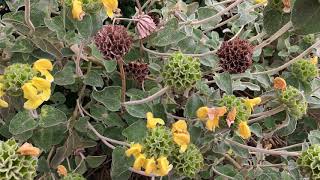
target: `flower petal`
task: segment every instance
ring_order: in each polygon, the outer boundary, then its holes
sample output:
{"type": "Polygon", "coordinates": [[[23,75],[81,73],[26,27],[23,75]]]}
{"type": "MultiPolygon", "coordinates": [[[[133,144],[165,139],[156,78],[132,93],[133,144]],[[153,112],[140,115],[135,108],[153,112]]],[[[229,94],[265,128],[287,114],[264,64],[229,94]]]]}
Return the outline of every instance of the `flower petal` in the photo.
{"type": "Polygon", "coordinates": [[[57,168],[57,173],[58,173],[60,177],[65,176],[67,176],[67,168],[66,170],[65,166],[61,165],[58,165],[57,168]]]}
{"type": "Polygon", "coordinates": [[[197,110],[196,114],[199,119],[202,120],[206,120],[208,117],[208,111],[209,111],[208,107],[204,106],[206,107],[201,107],[197,110]]]}
{"type": "Polygon", "coordinates": [[[157,166],[158,170],[157,171],[157,175],[162,176],[164,176],[168,174],[171,169],[170,164],[167,158],[168,157],[161,157],[157,159],[157,166]]]}
{"type": "Polygon", "coordinates": [[[156,170],[156,163],[154,159],[155,158],[151,158],[146,160],[144,168],[145,168],[145,172],[148,176],[149,175],[156,170]]]}
{"type": "Polygon", "coordinates": [[[187,132],[187,124],[185,120],[180,120],[172,124],[172,132],[179,132],[183,133],[187,132]]]}
{"type": "Polygon", "coordinates": [[[19,154],[29,156],[29,155],[34,157],[38,157],[40,154],[40,149],[36,147],[33,147],[32,144],[28,143],[24,143],[17,151],[19,154]]]}
{"type": "Polygon", "coordinates": [[[250,126],[248,126],[246,121],[241,121],[239,124],[238,131],[240,135],[243,139],[247,139],[251,137],[251,131],[249,127],[250,126]]]}
{"type": "Polygon", "coordinates": [[[139,154],[141,155],[137,156],[134,162],[133,169],[140,171],[142,167],[143,167],[146,160],[146,156],[143,154],[139,154]]]}
{"type": "Polygon", "coordinates": [[[138,157],[142,151],[142,147],[143,149],[142,145],[141,145],[137,143],[138,144],[134,144],[127,150],[125,151],[127,152],[125,152],[128,157],[132,155],[136,157],[138,157]]]}
{"type": "Polygon", "coordinates": [[[73,0],[72,3],[72,14],[73,18],[78,20],[81,21],[85,15],[85,13],[82,8],[82,2],[78,0],[73,0]]]}

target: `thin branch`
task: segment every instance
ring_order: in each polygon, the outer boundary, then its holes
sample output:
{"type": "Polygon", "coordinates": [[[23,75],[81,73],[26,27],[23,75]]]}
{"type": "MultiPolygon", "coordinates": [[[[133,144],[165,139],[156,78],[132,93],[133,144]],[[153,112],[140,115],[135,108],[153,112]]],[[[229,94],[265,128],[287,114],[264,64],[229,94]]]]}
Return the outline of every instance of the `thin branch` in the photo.
{"type": "Polygon", "coordinates": [[[286,107],[283,106],[279,107],[270,111],[267,111],[269,112],[261,116],[248,120],[248,124],[252,124],[256,122],[260,121],[266,118],[274,115],[279,113],[280,112],[284,111],[286,109],[284,108],[286,107]]]}
{"type": "Polygon", "coordinates": [[[226,141],[230,144],[232,144],[238,146],[242,148],[247,149],[251,151],[256,152],[267,154],[274,155],[283,156],[281,155],[286,156],[298,156],[301,154],[296,152],[281,151],[269,150],[253,147],[249,146],[233,141],[229,139],[225,139],[225,141],[226,141]]]}
{"type": "Polygon", "coordinates": [[[311,46],[299,55],[293,59],[282,65],[276,68],[261,72],[256,72],[251,74],[254,75],[269,74],[271,75],[284,69],[288,67],[292,64],[299,60],[312,51],[313,49],[318,47],[319,45],[320,47],[320,40],[319,40],[316,42],[311,46]]]}
{"type": "Polygon", "coordinates": [[[31,20],[30,15],[31,11],[31,7],[30,0],[24,0],[25,7],[25,11],[24,15],[26,23],[30,30],[30,34],[34,32],[35,30],[35,28],[31,20]]]}
{"type": "Polygon", "coordinates": [[[298,147],[300,147],[304,144],[309,142],[304,142],[306,143],[301,143],[295,144],[280,148],[272,149],[275,150],[284,150],[293,148],[298,147]]]}
{"type": "Polygon", "coordinates": [[[245,0],[238,0],[236,1],[226,8],[213,16],[197,21],[194,21],[189,24],[193,25],[197,25],[207,23],[216,18],[219,17],[235,7],[239,4],[245,0]]]}
{"type": "Polygon", "coordinates": [[[169,88],[167,85],[166,87],[165,87],[156,93],[144,99],[131,101],[125,102],[121,104],[125,105],[134,105],[143,104],[154,100],[166,93],[169,88]]]}
{"type": "Polygon", "coordinates": [[[292,22],[290,21],[286,24],[280,29],[270,37],[266,40],[265,40],[257,46],[256,45],[255,50],[260,49],[261,49],[272,42],[277,39],[282,35],[288,31],[292,26],[292,22]]]}
{"type": "Polygon", "coordinates": [[[240,164],[237,162],[231,157],[229,156],[231,155],[226,154],[222,154],[225,158],[226,159],[229,161],[239,170],[242,168],[240,164]]]}
{"type": "Polygon", "coordinates": [[[237,0],[226,0],[224,1],[218,2],[211,5],[209,6],[211,7],[223,4],[225,4],[236,1],[237,0]]]}
{"type": "Polygon", "coordinates": [[[117,62],[119,67],[121,80],[122,84],[121,91],[121,102],[123,103],[125,102],[126,88],[126,77],[124,68],[124,64],[122,59],[118,59],[117,62]]]}
{"type": "Polygon", "coordinates": [[[211,31],[224,25],[240,17],[240,14],[236,14],[238,15],[235,15],[228,19],[222,22],[221,22],[214,27],[206,30],[205,29],[204,33],[207,33],[211,31]]]}
{"type": "Polygon", "coordinates": [[[267,33],[263,31],[263,32],[260,33],[255,36],[252,37],[248,40],[251,42],[252,42],[259,39],[264,37],[267,33]]]}
{"type": "Polygon", "coordinates": [[[263,112],[254,114],[253,114],[249,117],[255,118],[253,117],[258,117],[267,115],[272,114],[273,116],[273,113],[278,111],[281,110],[280,112],[284,110],[285,109],[285,105],[281,105],[277,107],[268,111],[263,112]]]}
{"type": "Polygon", "coordinates": [[[244,25],[242,26],[241,27],[237,33],[230,39],[227,41],[231,41],[238,37],[244,28],[244,25]]]}

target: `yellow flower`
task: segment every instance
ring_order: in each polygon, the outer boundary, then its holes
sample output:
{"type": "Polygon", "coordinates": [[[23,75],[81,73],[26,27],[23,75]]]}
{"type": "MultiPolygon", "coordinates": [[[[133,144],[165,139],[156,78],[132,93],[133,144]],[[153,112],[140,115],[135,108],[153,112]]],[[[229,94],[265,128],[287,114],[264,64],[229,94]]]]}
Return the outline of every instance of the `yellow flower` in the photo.
{"type": "Polygon", "coordinates": [[[197,110],[196,114],[199,119],[202,120],[206,120],[208,116],[208,113],[209,109],[206,105],[205,107],[201,107],[197,110]]]}
{"type": "Polygon", "coordinates": [[[67,176],[67,168],[66,170],[65,166],[61,165],[58,165],[57,168],[57,173],[58,173],[60,177],[65,176],[67,176]]]}
{"type": "Polygon", "coordinates": [[[170,165],[168,159],[167,161],[167,157],[161,157],[157,159],[157,167],[158,169],[156,174],[159,176],[166,176],[172,168],[172,165],[170,165]]]}
{"type": "Polygon", "coordinates": [[[36,88],[31,84],[33,83],[25,83],[22,87],[22,88],[24,94],[24,98],[28,99],[27,100],[24,104],[24,108],[29,110],[33,110],[40,106],[43,102],[43,101],[38,94],[38,92],[36,88]]]}
{"type": "Polygon", "coordinates": [[[141,169],[144,165],[146,160],[146,156],[143,154],[141,154],[137,156],[134,162],[133,169],[140,171],[141,169]]]}
{"type": "Polygon", "coordinates": [[[218,127],[219,127],[219,117],[217,116],[213,119],[209,119],[206,123],[206,128],[210,131],[215,131],[215,128],[218,127]]]}
{"type": "Polygon", "coordinates": [[[160,118],[154,118],[152,113],[150,112],[149,111],[146,115],[147,119],[147,128],[151,129],[155,128],[157,124],[163,125],[166,123],[160,118]]]}
{"type": "Polygon", "coordinates": [[[315,57],[311,58],[311,63],[315,65],[319,64],[318,63],[318,57],[317,56],[313,56],[315,57]]]}
{"type": "Polygon", "coordinates": [[[287,84],[286,86],[286,82],[283,78],[279,77],[276,77],[274,80],[274,89],[278,89],[283,91],[284,89],[285,91],[287,84]]]}
{"type": "Polygon", "coordinates": [[[190,143],[190,135],[188,131],[187,130],[187,125],[186,121],[182,120],[179,120],[172,125],[172,129],[173,137],[174,142],[180,146],[180,153],[181,153],[185,152],[187,148],[189,143],[190,143]]]}
{"type": "Polygon", "coordinates": [[[175,133],[177,132],[182,133],[188,132],[187,129],[187,124],[185,120],[180,120],[172,124],[172,132],[175,133]]]}
{"type": "Polygon", "coordinates": [[[114,14],[114,13],[118,8],[118,0],[102,0],[102,2],[104,6],[108,17],[113,18],[114,14]]]}
{"type": "Polygon", "coordinates": [[[145,172],[148,176],[149,175],[156,170],[156,163],[154,159],[155,158],[149,158],[151,159],[147,159],[144,166],[145,172]]]}
{"type": "Polygon", "coordinates": [[[72,14],[73,18],[79,20],[79,21],[82,20],[85,15],[85,13],[82,8],[82,2],[79,0],[72,0],[72,14]]]}
{"type": "Polygon", "coordinates": [[[265,4],[266,5],[268,1],[266,0],[254,0],[255,4],[265,4]]]}
{"type": "Polygon", "coordinates": [[[1,99],[1,97],[5,94],[4,89],[4,84],[0,83],[0,104],[0,108],[7,108],[8,107],[8,103],[5,101],[1,99]]]}
{"type": "Polygon", "coordinates": [[[185,152],[187,148],[189,143],[190,143],[190,135],[187,131],[187,133],[173,133],[173,138],[174,142],[180,146],[180,148],[179,152],[181,153],[185,152]]]}
{"type": "Polygon", "coordinates": [[[259,97],[252,99],[245,99],[244,101],[245,105],[249,108],[251,114],[252,109],[253,111],[254,106],[259,105],[261,102],[261,98],[259,97]]]}
{"type": "Polygon", "coordinates": [[[207,120],[206,124],[206,128],[210,131],[214,131],[216,127],[219,127],[219,118],[224,115],[227,111],[227,109],[224,105],[223,107],[219,107],[209,108],[208,115],[209,120],[207,120]]]}
{"type": "Polygon", "coordinates": [[[50,82],[42,78],[36,77],[35,77],[30,81],[32,82],[25,83],[22,87],[22,89],[24,94],[24,98],[28,99],[27,100],[24,105],[24,108],[30,110],[36,109],[37,108],[45,101],[49,100],[51,93],[51,91],[50,86],[51,86],[50,82]]]}
{"type": "Polygon", "coordinates": [[[28,143],[25,143],[16,151],[20,154],[25,156],[29,156],[38,157],[40,154],[40,149],[36,147],[33,147],[32,144],[28,143]]]}
{"type": "Polygon", "coordinates": [[[240,135],[243,139],[247,139],[251,137],[251,131],[249,127],[250,126],[248,126],[246,121],[241,121],[238,128],[238,131],[240,135]]]}
{"type": "Polygon", "coordinates": [[[46,59],[40,59],[38,60],[34,63],[33,68],[41,73],[41,75],[42,75],[46,77],[46,80],[50,81],[48,82],[53,82],[54,78],[53,77],[50,73],[49,71],[52,71],[53,67],[53,66],[50,60],[46,59]]]}
{"type": "Polygon", "coordinates": [[[143,148],[142,145],[141,146],[138,142],[137,144],[130,145],[132,146],[125,152],[128,157],[132,155],[137,158],[141,153],[143,148]]]}

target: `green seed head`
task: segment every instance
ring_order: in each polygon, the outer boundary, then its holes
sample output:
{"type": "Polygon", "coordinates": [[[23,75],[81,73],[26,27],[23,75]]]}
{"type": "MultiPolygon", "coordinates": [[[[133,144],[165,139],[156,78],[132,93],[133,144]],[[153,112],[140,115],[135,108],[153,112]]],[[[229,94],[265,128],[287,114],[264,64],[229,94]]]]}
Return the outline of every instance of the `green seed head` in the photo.
{"type": "Polygon", "coordinates": [[[3,81],[5,88],[6,92],[7,92],[11,95],[20,95],[21,91],[21,87],[27,82],[37,75],[37,72],[34,70],[32,68],[29,64],[25,64],[15,63],[17,64],[13,64],[7,67],[4,72],[3,81]]]}
{"type": "Polygon", "coordinates": [[[23,156],[16,153],[18,149],[18,144],[12,139],[10,139],[5,142],[0,141],[0,179],[7,180],[33,180],[36,175],[37,161],[37,159],[30,156],[23,156]]]}
{"type": "Polygon", "coordinates": [[[320,145],[316,144],[315,144],[311,146],[305,151],[303,152],[302,153],[298,159],[297,162],[303,173],[308,175],[312,178],[310,179],[319,179],[320,177],[320,165],[319,167],[320,161],[320,145]]]}
{"type": "Polygon", "coordinates": [[[179,91],[182,91],[188,88],[193,87],[191,86],[195,84],[195,82],[201,79],[201,75],[200,66],[199,60],[186,56],[181,53],[174,53],[169,59],[167,63],[164,67],[162,75],[164,79],[164,83],[169,86],[179,91]]]}
{"type": "Polygon", "coordinates": [[[168,157],[172,152],[174,147],[173,137],[171,131],[167,127],[159,126],[157,127],[152,129],[148,132],[147,136],[144,141],[144,151],[147,157],[151,157],[158,158],[162,156],[168,157]]]}
{"type": "Polygon", "coordinates": [[[315,78],[319,76],[318,70],[317,67],[308,60],[301,59],[293,64],[292,63],[291,69],[292,75],[296,77],[298,79],[303,82],[309,82],[313,80],[315,78]]]}
{"type": "Polygon", "coordinates": [[[179,153],[179,149],[177,148],[174,152],[174,154],[172,162],[174,170],[179,176],[185,176],[190,178],[195,177],[197,173],[201,170],[204,164],[204,160],[202,155],[200,151],[194,144],[190,144],[187,150],[183,153],[179,153]]]}
{"type": "Polygon", "coordinates": [[[286,105],[288,111],[291,117],[298,119],[301,119],[303,115],[305,115],[307,112],[307,107],[308,105],[306,100],[303,94],[297,89],[291,86],[288,86],[287,89],[278,94],[279,101],[286,105]]]}

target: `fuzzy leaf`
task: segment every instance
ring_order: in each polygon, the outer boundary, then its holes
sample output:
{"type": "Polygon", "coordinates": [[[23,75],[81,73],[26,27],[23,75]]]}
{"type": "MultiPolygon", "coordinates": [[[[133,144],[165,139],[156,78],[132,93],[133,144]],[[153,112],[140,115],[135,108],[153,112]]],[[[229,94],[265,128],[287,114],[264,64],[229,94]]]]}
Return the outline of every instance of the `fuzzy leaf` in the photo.
{"type": "Polygon", "coordinates": [[[132,124],[124,130],[123,129],[122,135],[126,137],[128,142],[141,142],[144,138],[146,136],[147,130],[146,125],[146,121],[142,120],[139,120],[132,124]]]}
{"type": "Polygon", "coordinates": [[[46,128],[59,125],[67,122],[67,116],[61,111],[51,106],[45,105],[41,107],[41,112],[39,120],[39,126],[42,127],[46,128]]]}
{"type": "Polygon", "coordinates": [[[129,168],[132,164],[132,160],[131,162],[125,155],[125,149],[120,147],[117,147],[113,150],[112,155],[111,174],[111,179],[116,180],[128,180],[131,174],[131,171],[130,173],[129,168]]]}
{"type": "Polygon", "coordinates": [[[31,116],[28,111],[24,110],[26,111],[21,111],[18,113],[11,119],[9,127],[9,131],[14,135],[22,134],[22,133],[35,129],[38,125],[37,121],[32,117],[31,116]]]}
{"type": "Polygon", "coordinates": [[[93,98],[99,102],[101,102],[108,110],[113,111],[117,111],[120,109],[121,105],[120,101],[121,97],[121,87],[115,86],[110,86],[105,88],[101,91],[98,91],[94,90],[92,94],[93,98]]]}

